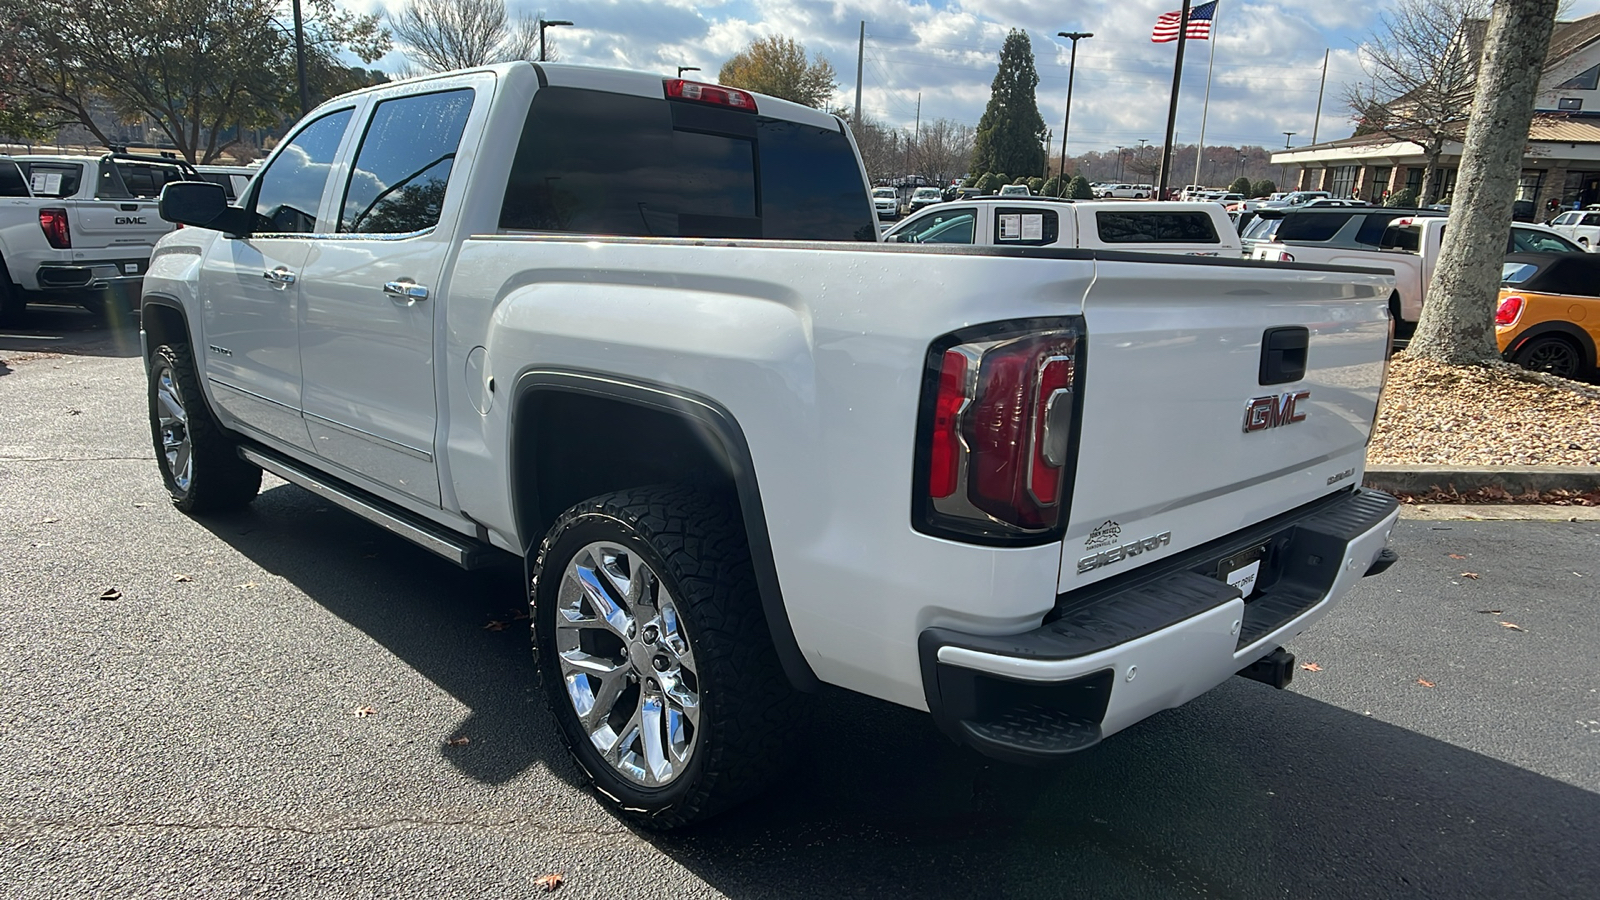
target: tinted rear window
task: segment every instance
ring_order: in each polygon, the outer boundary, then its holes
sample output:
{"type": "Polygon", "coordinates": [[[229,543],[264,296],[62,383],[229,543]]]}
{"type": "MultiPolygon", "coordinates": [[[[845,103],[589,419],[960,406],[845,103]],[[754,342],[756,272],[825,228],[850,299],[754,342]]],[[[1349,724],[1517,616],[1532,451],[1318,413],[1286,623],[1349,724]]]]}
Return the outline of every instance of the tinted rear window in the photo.
{"type": "Polygon", "coordinates": [[[1218,243],[1219,239],[1210,216],[1202,212],[1144,212],[1138,211],[1116,212],[1101,211],[1096,213],[1096,222],[1100,240],[1105,243],[1218,243]]]}
{"type": "Polygon", "coordinates": [[[8,160],[2,160],[0,164],[0,197],[27,197],[31,196],[27,186],[27,182],[16,164],[8,160]]]}
{"type": "Polygon", "coordinates": [[[589,90],[551,87],[539,90],[531,107],[513,165],[500,220],[501,228],[636,236],[735,237],[812,240],[876,240],[875,217],[855,154],[843,132],[733,110],[589,90]]]}
{"type": "Polygon", "coordinates": [[[82,166],[78,164],[46,162],[33,163],[17,161],[28,179],[34,196],[57,198],[71,197],[77,193],[82,177],[82,166]]]}
{"type": "Polygon", "coordinates": [[[117,160],[110,165],[102,164],[96,194],[99,199],[153,198],[158,197],[164,184],[184,180],[184,176],[177,166],[117,160]]]}
{"type": "Polygon", "coordinates": [[[1352,217],[1354,213],[1312,213],[1285,216],[1277,232],[1277,240],[1282,242],[1295,241],[1317,242],[1330,240],[1352,217]]]}

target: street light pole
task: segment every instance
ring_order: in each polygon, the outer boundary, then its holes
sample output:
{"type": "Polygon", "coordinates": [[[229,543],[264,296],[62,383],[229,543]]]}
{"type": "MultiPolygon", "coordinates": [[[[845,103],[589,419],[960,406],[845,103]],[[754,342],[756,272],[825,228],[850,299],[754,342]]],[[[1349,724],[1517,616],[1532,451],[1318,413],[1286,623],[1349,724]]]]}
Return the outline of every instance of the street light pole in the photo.
{"type": "Polygon", "coordinates": [[[677,66],[677,77],[681,79],[684,73],[685,72],[695,71],[693,72],[701,71],[700,67],[694,66],[677,66]]]}
{"type": "Polygon", "coordinates": [[[573,22],[566,20],[546,20],[541,18],[537,21],[539,32],[539,42],[540,46],[539,59],[541,62],[546,61],[546,42],[545,31],[547,27],[566,26],[572,26],[573,22]]]}
{"type": "MultiPolygon", "coordinates": [[[[1296,132],[1285,131],[1286,140],[1285,149],[1288,150],[1291,146],[1291,141],[1296,132]]],[[[1280,180],[1286,179],[1286,163],[1280,166],[1280,180]]]]}
{"type": "Polygon", "coordinates": [[[1069,64],[1069,80],[1061,146],[1061,155],[1057,187],[1057,196],[1064,196],[1064,171],[1066,156],[1066,148],[1069,128],[1075,69],[1075,64],[1077,44],[1079,40],[1093,37],[1093,33],[1079,32],[1061,32],[1057,35],[1071,40],[1071,52],[1069,64]]]}
{"type": "Polygon", "coordinates": [[[1119,182],[1122,180],[1122,175],[1125,147],[1119,144],[1118,148],[1117,164],[1115,180],[1119,182]]]}

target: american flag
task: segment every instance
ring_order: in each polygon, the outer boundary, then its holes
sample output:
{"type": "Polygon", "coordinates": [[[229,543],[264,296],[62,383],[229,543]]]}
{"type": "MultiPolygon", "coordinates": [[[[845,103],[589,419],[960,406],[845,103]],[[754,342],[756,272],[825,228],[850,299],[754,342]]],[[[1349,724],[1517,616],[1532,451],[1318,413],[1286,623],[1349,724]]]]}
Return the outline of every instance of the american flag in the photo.
{"type": "MultiPolygon", "coordinates": [[[[1212,22],[1219,0],[1194,7],[1190,11],[1186,37],[1190,40],[1204,40],[1210,37],[1212,22]]],[[[1183,15],[1181,10],[1162,14],[1157,20],[1152,33],[1151,42],[1171,42],[1177,40],[1180,21],[1183,15]]]]}

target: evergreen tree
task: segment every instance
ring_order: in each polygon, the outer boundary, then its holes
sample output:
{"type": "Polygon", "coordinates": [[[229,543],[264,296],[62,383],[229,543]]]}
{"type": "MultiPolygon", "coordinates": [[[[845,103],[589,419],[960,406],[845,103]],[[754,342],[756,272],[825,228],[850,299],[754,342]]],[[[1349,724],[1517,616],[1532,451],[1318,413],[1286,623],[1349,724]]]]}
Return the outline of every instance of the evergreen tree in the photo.
{"type": "Polygon", "coordinates": [[[1090,183],[1086,177],[1080,174],[1072,177],[1068,183],[1067,196],[1073,199],[1084,200],[1093,199],[1093,193],[1090,183]]]}
{"type": "Polygon", "coordinates": [[[1001,51],[997,73],[992,83],[991,97],[977,128],[973,166],[975,170],[1035,172],[1042,171],[1046,156],[1043,141],[1046,128],[1037,107],[1036,92],[1038,77],[1028,36],[1024,31],[1011,30],[1001,51]]]}
{"type": "Polygon", "coordinates": [[[1040,193],[1044,196],[1055,197],[1064,196],[1060,188],[1060,183],[1056,175],[1051,175],[1043,184],[1040,193]]]}
{"type": "Polygon", "coordinates": [[[999,188],[1005,184],[1004,176],[990,172],[981,176],[976,183],[976,186],[982,194],[993,194],[998,192],[999,188]]]}
{"type": "Polygon", "coordinates": [[[1043,193],[1044,179],[1036,176],[1027,180],[1027,185],[1031,193],[1038,195],[1043,193]]]}
{"type": "Polygon", "coordinates": [[[1270,179],[1263,179],[1253,183],[1251,194],[1252,197],[1264,197],[1269,195],[1278,191],[1276,184],[1270,179]]]}
{"type": "Polygon", "coordinates": [[[1249,179],[1241,176],[1232,183],[1229,188],[1229,193],[1240,193],[1248,198],[1252,196],[1251,191],[1252,185],[1249,179]]]}

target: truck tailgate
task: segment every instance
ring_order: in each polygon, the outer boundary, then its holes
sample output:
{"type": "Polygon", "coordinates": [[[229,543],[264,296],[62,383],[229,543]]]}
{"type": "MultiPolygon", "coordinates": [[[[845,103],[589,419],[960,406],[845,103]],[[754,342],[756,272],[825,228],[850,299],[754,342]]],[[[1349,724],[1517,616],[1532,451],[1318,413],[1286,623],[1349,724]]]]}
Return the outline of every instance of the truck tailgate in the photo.
{"type": "Polygon", "coordinates": [[[70,218],[74,250],[97,250],[126,247],[130,249],[129,256],[147,256],[157,240],[173,229],[173,225],[159,218],[156,201],[139,199],[109,200],[87,199],[71,201],[70,218]],[[143,248],[143,255],[136,251],[143,248]]]}
{"type": "Polygon", "coordinates": [[[1116,548],[1137,543],[1160,557],[1213,540],[1359,482],[1387,359],[1389,324],[1386,302],[1393,282],[1387,275],[1321,272],[1297,267],[1185,266],[1101,259],[1083,307],[1087,331],[1078,471],[1072,499],[1059,586],[1063,592],[1130,569],[1116,548]],[[1292,345],[1298,326],[1307,343],[1304,377],[1263,385],[1263,343],[1270,329],[1282,329],[1292,345]]]}

